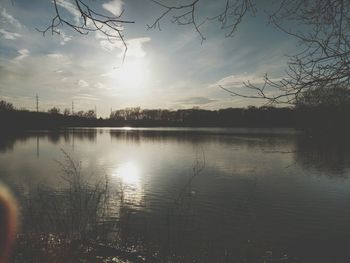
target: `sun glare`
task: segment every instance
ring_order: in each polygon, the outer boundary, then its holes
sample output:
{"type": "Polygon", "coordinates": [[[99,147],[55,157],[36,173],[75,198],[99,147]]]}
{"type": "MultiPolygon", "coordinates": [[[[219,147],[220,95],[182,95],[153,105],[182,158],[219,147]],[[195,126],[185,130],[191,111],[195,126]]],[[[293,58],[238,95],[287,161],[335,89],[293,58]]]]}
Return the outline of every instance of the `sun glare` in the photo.
{"type": "Polygon", "coordinates": [[[139,60],[127,61],[120,68],[116,69],[115,75],[115,79],[119,87],[123,88],[123,92],[125,92],[129,95],[137,95],[141,91],[147,87],[149,81],[149,77],[150,73],[146,61],[143,59],[137,59],[139,60]]]}
{"type": "Polygon", "coordinates": [[[128,161],[119,165],[113,172],[112,175],[120,180],[122,188],[124,200],[126,200],[131,203],[135,205],[139,205],[142,201],[143,195],[141,180],[141,172],[136,162],[132,161],[128,161]]]}
{"type": "Polygon", "coordinates": [[[135,163],[130,161],[130,162],[125,163],[120,166],[117,171],[116,174],[121,179],[124,184],[131,185],[138,185],[140,182],[140,172],[138,167],[135,163]]]}

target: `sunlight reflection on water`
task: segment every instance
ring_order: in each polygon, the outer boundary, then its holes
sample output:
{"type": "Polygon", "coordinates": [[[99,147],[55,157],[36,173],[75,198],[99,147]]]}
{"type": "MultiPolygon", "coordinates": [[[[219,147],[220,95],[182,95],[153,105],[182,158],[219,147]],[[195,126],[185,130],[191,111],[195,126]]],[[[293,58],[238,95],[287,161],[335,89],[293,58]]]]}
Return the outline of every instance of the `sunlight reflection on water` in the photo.
{"type": "Polygon", "coordinates": [[[132,186],[139,186],[140,184],[140,172],[139,168],[136,163],[132,161],[129,161],[125,163],[118,167],[113,175],[119,177],[125,185],[126,184],[132,186]]]}
{"type": "Polygon", "coordinates": [[[123,194],[123,198],[128,202],[134,205],[139,206],[142,201],[143,192],[141,182],[141,171],[138,165],[135,161],[127,161],[117,166],[112,172],[112,177],[120,181],[121,186],[123,194]]]}

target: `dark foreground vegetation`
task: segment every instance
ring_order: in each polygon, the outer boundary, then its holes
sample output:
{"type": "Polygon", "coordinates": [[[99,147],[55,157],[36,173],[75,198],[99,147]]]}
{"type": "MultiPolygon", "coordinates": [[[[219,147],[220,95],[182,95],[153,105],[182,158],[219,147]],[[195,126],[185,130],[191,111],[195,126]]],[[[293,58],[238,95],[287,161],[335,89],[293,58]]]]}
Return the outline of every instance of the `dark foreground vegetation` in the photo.
{"type": "Polygon", "coordinates": [[[68,127],[121,127],[125,126],[138,127],[239,127],[272,128],[295,128],[317,130],[337,131],[338,132],[348,130],[350,126],[347,120],[350,115],[350,104],[340,105],[328,104],[330,105],[302,105],[288,108],[265,106],[259,108],[252,106],[245,108],[229,108],[217,110],[207,110],[196,108],[180,110],[150,109],[142,109],[138,107],[112,111],[109,118],[97,118],[93,110],[86,112],[81,111],[77,113],[71,114],[66,111],[62,114],[56,107],[46,112],[35,112],[24,110],[16,110],[13,105],[4,101],[0,101],[0,122],[2,125],[1,131],[19,131],[35,129],[56,129],[68,127]]]}

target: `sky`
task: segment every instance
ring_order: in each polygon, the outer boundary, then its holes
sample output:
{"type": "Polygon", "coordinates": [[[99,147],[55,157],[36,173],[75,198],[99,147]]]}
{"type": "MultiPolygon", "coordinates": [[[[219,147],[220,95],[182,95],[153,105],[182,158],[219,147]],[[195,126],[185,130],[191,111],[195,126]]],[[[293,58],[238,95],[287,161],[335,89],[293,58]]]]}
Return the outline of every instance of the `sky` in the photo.
{"type": "MultiPolygon", "coordinates": [[[[118,15],[124,10],[121,18],[135,23],[122,25],[123,33],[128,49],[123,63],[124,50],[121,41],[109,41],[101,33],[91,32],[87,35],[82,35],[65,25],[59,27],[60,34],[52,34],[48,31],[45,36],[36,29],[42,30],[49,26],[55,14],[53,3],[49,0],[0,0],[0,99],[13,103],[15,107],[35,110],[36,106],[35,96],[39,95],[39,110],[46,111],[53,107],[70,108],[74,101],[74,111],[94,109],[96,107],[98,116],[109,117],[110,111],[127,107],[178,109],[197,107],[205,109],[215,109],[231,107],[245,107],[249,105],[261,106],[267,101],[232,97],[218,86],[222,85],[242,94],[249,94],[242,82],[249,81],[260,84],[265,73],[275,80],[282,79],[285,75],[287,57],[296,47],[295,40],[268,24],[266,12],[272,10],[271,1],[258,1],[257,12],[254,17],[249,14],[244,17],[233,37],[224,37],[228,32],[215,20],[208,21],[199,28],[207,40],[203,41],[192,25],[178,25],[172,22],[173,13],[161,19],[161,29],[148,29],[147,25],[152,24],[165,10],[149,0],[108,0],[86,1],[94,10],[110,16],[118,15]]],[[[208,0],[200,0],[195,13],[198,21],[218,14],[225,6],[225,0],[212,1],[208,0]]],[[[73,23],[82,21],[71,0],[58,0],[61,15],[73,23]]],[[[181,4],[181,1],[164,1],[163,3],[181,4]]]]}

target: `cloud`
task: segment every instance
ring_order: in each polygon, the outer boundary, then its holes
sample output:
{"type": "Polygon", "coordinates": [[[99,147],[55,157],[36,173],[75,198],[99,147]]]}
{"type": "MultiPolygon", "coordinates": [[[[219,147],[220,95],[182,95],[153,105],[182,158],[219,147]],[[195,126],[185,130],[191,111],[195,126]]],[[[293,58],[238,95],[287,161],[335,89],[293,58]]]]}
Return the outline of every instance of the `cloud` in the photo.
{"type": "Polygon", "coordinates": [[[47,55],[48,57],[56,59],[60,59],[64,57],[65,56],[59,53],[51,53],[47,55]]]}
{"type": "Polygon", "coordinates": [[[22,28],[22,26],[20,22],[11,15],[9,14],[5,8],[3,8],[0,13],[0,16],[8,23],[18,28],[22,28]]]}
{"type": "Polygon", "coordinates": [[[174,102],[178,104],[189,105],[203,105],[215,102],[216,101],[215,99],[211,99],[204,97],[191,97],[190,98],[180,99],[182,100],[177,100],[174,102]]]}
{"type": "Polygon", "coordinates": [[[119,43],[119,41],[113,41],[105,39],[101,40],[100,41],[100,45],[102,48],[103,49],[107,51],[113,51],[116,47],[120,48],[124,47],[122,43],[119,43]]]}
{"type": "MultiPolygon", "coordinates": [[[[262,87],[265,83],[264,74],[257,73],[248,73],[244,73],[235,75],[230,75],[221,79],[214,84],[207,86],[213,91],[215,91],[216,96],[221,98],[220,102],[223,106],[225,103],[221,100],[228,96],[229,96],[233,106],[236,107],[244,107],[250,105],[260,106],[266,104],[266,100],[262,98],[255,98],[259,96],[258,91],[254,89],[248,88],[244,85],[244,83],[248,84],[248,82],[253,85],[257,87],[262,87]],[[221,86],[240,95],[250,97],[249,99],[242,97],[238,95],[233,95],[226,91],[220,89],[219,86],[221,86]]],[[[275,96],[281,94],[281,91],[271,86],[267,85],[264,89],[264,94],[267,96],[275,96]]],[[[270,81],[277,82],[281,81],[282,77],[277,78],[271,78],[270,81]]]]}
{"type": "Polygon", "coordinates": [[[79,95],[73,96],[73,99],[78,100],[99,100],[101,99],[97,98],[94,96],[90,94],[81,94],[79,95]]]}
{"type": "Polygon", "coordinates": [[[22,27],[21,23],[11,15],[9,14],[5,8],[1,8],[0,6],[0,16],[1,20],[0,31],[0,36],[5,39],[10,40],[15,40],[21,37],[22,37],[22,35],[18,33],[12,32],[15,31],[16,31],[22,27]],[[9,27],[9,29],[4,29],[5,25],[6,23],[6,27],[9,27]]]}
{"type": "MultiPolygon", "coordinates": [[[[36,92],[48,104],[57,105],[52,102],[57,101],[64,104],[69,103],[74,95],[81,95],[80,99],[82,103],[81,110],[91,109],[91,105],[95,103],[96,99],[105,96],[106,89],[100,89],[94,88],[94,84],[100,82],[108,87],[106,82],[100,80],[100,70],[94,66],[91,72],[90,66],[83,63],[79,64],[82,60],[78,60],[74,53],[67,55],[64,50],[54,48],[46,50],[38,50],[29,43],[25,46],[19,43],[22,47],[15,49],[15,54],[10,57],[11,53],[10,51],[7,57],[0,56],[0,85],[2,88],[2,95],[14,97],[18,95],[22,96],[35,96],[36,92]],[[86,96],[82,93],[89,93],[92,97],[86,96]],[[70,59],[71,63],[64,63],[69,61],[70,59]]],[[[29,109],[33,109],[29,100],[17,99],[16,104],[29,109]]],[[[96,57],[104,61],[106,60],[96,55],[96,57]]],[[[90,60],[92,54],[88,52],[90,60]]]]}
{"type": "Polygon", "coordinates": [[[82,79],[81,78],[78,82],[78,85],[82,88],[88,87],[89,85],[89,83],[82,79]]]}
{"type": "Polygon", "coordinates": [[[94,84],[94,88],[107,90],[111,90],[112,89],[105,86],[105,85],[100,82],[98,82],[94,84]]]}
{"type": "Polygon", "coordinates": [[[65,9],[70,13],[72,14],[76,23],[79,23],[80,17],[81,15],[79,11],[76,6],[69,1],[65,0],[58,0],[56,1],[57,5],[58,5],[65,9]]]}
{"type": "Polygon", "coordinates": [[[19,52],[17,53],[21,54],[13,59],[17,61],[20,60],[21,60],[27,57],[27,55],[28,57],[30,53],[28,49],[21,49],[17,51],[19,52]]]}
{"type": "MultiPolygon", "coordinates": [[[[127,56],[139,57],[144,57],[146,54],[145,50],[143,48],[143,44],[149,42],[151,39],[148,37],[145,37],[141,38],[137,38],[127,41],[128,51],[127,56]]],[[[122,56],[121,54],[120,56],[122,56]]]]}
{"type": "Polygon", "coordinates": [[[64,45],[71,40],[72,40],[72,36],[68,36],[62,31],[60,31],[60,35],[61,39],[60,44],[63,45],[64,45]]]}
{"type": "Polygon", "coordinates": [[[108,72],[107,72],[100,74],[100,77],[110,77],[114,75],[114,71],[110,71],[108,72]]]}
{"type": "Polygon", "coordinates": [[[116,16],[122,15],[121,14],[123,10],[123,4],[124,4],[122,0],[114,0],[107,3],[104,3],[102,6],[103,8],[111,13],[116,16]]]}
{"type": "Polygon", "coordinates": [[[4,29],[0,29],[0,33],[3,38],[9,40],[14,40],[18,38],[22,37],[22,35],[17,33],[11,32],[8,31],[4,29]]]}
{"type": "MultiPolygon", "coordinates": [[[[213,86],[217,87],[220,85],[225,87],[236,88],[244,88],[244,83],[248,83],[248,82],[254,85],[261,85],[265,83],[264,74],[254,73],[256,74],[241,73],[243,74],[231,75],[230,75],[219,80],[216,84],[210,86],[214,87],[213,86]]],[[[277,82],[281,80],[283,78],[270,78],[271,81],[277,82]]]]}
{"type": "MultiPolygon", "coordinates": [[[[140,37],[142,38],[137,38],[126,40],[126,44],[128,48],[126,55],[128,57],[132,57],[141,58],[146,56],[146,52],[144,49],[144,43],[151,41],[151,38],[147,37],[140,37]]],[[[104,38],[103,39],[101,35],[97,35],[96,38],[100,39],[100,44],[103,49],[108,51],[112,51],[117,48],[121,50],[123,51],[119,54],[119,57],[123,57],[125,48],[123,43],[121,42],[123,41],[111,41],[104,38]]]]}
{"type": "Polygon", "coordinates": [[[264,83],[263,79],[263,75],[261,76],[259,76],[255,74],[242,73],[242,74],[233,75],[229,75],[221,79],[215,84],[216,86],[220,85],[223,86],[238,87],[242,87],[245,85],[242,83],[247,83],[248,81],[253,84],[262,84],[264,83]]]}
{"type": "Polygon", "coordinates": [[[68,56],[61,53],[51,53],[46,55],[47,57],[53,60],[57,60],[53,63],[58,63],[62,66],[63,65],[68,65],[72,64],[72,62],[70,58],[68,56]]]}

